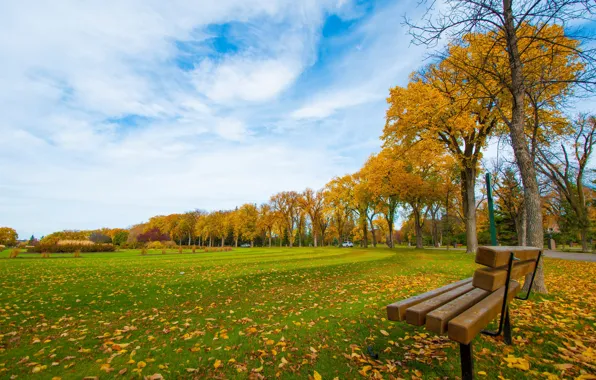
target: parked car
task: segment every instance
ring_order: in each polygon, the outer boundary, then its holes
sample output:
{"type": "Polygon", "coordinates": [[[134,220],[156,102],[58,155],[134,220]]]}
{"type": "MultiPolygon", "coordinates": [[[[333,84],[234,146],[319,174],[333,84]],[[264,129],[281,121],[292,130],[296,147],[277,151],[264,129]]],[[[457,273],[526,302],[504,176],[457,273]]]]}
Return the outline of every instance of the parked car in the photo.
{"type": "Polygon", "coordinates": [[[250,244],[246,243],[243,244],[239,246],[242,248],[250,248],[250,244]]]}
{"type": "Polygon", "coordinates": [[[353,243],[348,241],[342,243],[342,247],[353,247],[353,243]]]}

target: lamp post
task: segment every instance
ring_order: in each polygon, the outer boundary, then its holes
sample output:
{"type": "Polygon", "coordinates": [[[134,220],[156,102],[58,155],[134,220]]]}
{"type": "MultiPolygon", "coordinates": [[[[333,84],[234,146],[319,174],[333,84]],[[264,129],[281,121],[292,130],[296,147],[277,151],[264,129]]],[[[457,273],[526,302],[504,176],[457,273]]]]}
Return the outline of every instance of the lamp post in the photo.
{"type": "Polygon", "coordinates": [[[497,244],[496,229],[494,215],[494,207],[493,202],[491,185],[490,178],[490,173],[486,173],[486,181],[487,195],[489,214],[489,225],[491,241],[491,246],[496,246],[497,244]]]}

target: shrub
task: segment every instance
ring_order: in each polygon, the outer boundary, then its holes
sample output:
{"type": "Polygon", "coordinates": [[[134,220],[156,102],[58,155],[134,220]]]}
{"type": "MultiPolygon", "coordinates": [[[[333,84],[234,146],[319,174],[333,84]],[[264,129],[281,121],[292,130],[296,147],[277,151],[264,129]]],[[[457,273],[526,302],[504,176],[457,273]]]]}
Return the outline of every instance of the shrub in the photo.
{"type": "Polygon", "coordinates": [[[225,252],[232,251],[232,248],[230,247],[214,247],[210,248],[206,247],[204,248],[204,252],[225,252]]]}
{"type": "MultiPolygon", "coordinates": [[[[94,242],[87,240],[71,240],[65,239],[63,240],[59,240],[54,244],[61,245],[91,245],[95,244],[94,242]]],[[[45,243],[45,242],[42,244],[53,244],[51,243],[45,243]]]]}
{"type": "Polygon", "coordinates": [[[163,241],[162,244],[167,248],[176,248],[177,245],[176,244],[174,241],[169,240],[167,241],[163,241]]]}
{"type": "Polygon", "coordinates": [[[127,241],[129,236],[129,232],[127,231],[118,231],[118,232],[114,234],[112,241],[114,245],[124,246],[125,245],[127,241]]]}
{"type": "Polygon", "coordinates": [[[5,245],[1,245],[0,243],[0,250],[3,250],[7,247],[5,245]]]}
{"type": "Polygon", "coordinates": [[[182,246],[179,246],[178,249],[178,253],[180,253],[181,255],[182,251],[182,246]]]}
{"type": "Polygon", "coordinates": [[[139,243],[135,241],[131,242],[126,242],[121,244],[120,247],[123,249],[136,249],[141,247],[141,243],[139,243]]]}
{"type": "Polygon", "coordinates": [[[20,249],[19,248],[16,248],[12,249],[10,254],[10,258],[16,258],[20,252],[20,249]]]}
{"type": "Polygon", "coordinates": [[[74,253],[74,257],[76,258],[80,258],[81,257],[80,255],[81,251],[80,250],[76,250],[74,253]]]}
{"type": "Polygon", "coordinates": [[[159,241],[152,241],[146,245],[146,248],[151,249],[160,249],[164,248],[164,245],[159,241]]]}
{"type": "Polygon", "coordinates": [[[147,255],[147,248],[142,248],[141,253],[141,255],[147,255]]]}
{"type": "Polygon", "coordinates": [[[196,246],[193,245],[192,248],[192,253],[196,253],[196,246]]]}
{"type": "Polygon", "coordinates": [[[168,235],[163,233],[157,228],[152,228],[138,235],[137,239],[138,241],[143,243],[155,241],[165,241],[169,240],[169,236],[168,235]]]}
{"type": "Polygon", "coordinates": [[[89,239],[91,241],[95,243],[104,243],[102,244],[112,243],[112,238],[100,232],[95,231],[90,234],[89,239]]]}
{"type": "Polygon", "coordinates": [[[77,241],[62,241],[59,243],[53,244],[41,243],[37,246],[28,248],[28,252],[37,253],[73,253],[77,251],[84,252],[111,252],[115,251],[115,247],[111,244],[99,244],[91,242],[77,241]]]}
{"type": "Polygon", "coordinates": [[[162,249],[162,254],[164,254],[165,256],[166,252],[166,249],[164,249],[166,248],[162,249]]]}

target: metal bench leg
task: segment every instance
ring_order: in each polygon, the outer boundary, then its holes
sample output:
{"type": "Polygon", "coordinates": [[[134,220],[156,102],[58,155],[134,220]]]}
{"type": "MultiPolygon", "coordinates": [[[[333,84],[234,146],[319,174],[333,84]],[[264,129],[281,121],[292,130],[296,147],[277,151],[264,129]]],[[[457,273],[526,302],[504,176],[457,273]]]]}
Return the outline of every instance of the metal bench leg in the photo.
{"type": "Polygon", "coordinates": [[[504,340],[507,345],[512,345],[511,327],[510,318],[509,308],[507,308],[505,316],[504,327],[504,340]]]}
{"type": "Polygon", "coordinates": [[[463,344],[460,344],[460,356],[461,362],[462,380],[473,380],[474,377],[473,360],[472,343],[467,345],[463,344]]]}

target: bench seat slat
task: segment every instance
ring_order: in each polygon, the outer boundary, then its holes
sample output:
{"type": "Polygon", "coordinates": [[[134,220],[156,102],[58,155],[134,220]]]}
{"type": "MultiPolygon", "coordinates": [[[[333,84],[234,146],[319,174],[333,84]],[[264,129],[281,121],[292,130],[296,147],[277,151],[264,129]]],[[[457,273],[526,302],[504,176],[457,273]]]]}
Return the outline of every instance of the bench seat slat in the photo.
{"type": "Polygon", "coordinates": [[[426,329],[439,334],[444,334],[447,332],[448,322],[481,300],[488,296],[491,292],[478,288],[476,288],[468,292],[438,308],[430,312],[426,317],[426,329]]]}
{"type": "Polygon", "coordinates": [[[541,250],[535,247],[507,246],[480,246],[477,250],[475,261],[476,263],[494,268],[504,266],[508,264],[510,253],[514,252],[516,258],[522,261],[532,260],[536,260],[538,255],[541,250]]]}
{"type": "Polygon", "coordinates": [[[420,326],[424,325],[426,321],[426,315],[430,312],[456,298],[470,291],[474,288],[472,284],[466,284],[415,305],[406,310],[406,322],[413,325],[420,326]]]}
{"type": "MultiPolygon", "coordinates": [[[[493,292],[488,296],[448,322],[448,335],[450,339],[463,344],[469,344],[476,335],[483,329],[500,313],[502,305],[505,288],[503,287],[493,292]]],[[[511,281],[508,294],[507,303],[519,292],[520,288],[519,282],[515,281],[511,281]]]]}
{"type": "MultiPolygon", "coordinates": [[[[507,278],[507,267],[500,268],[480,268],[475,271],[472,282],[475,287],[490,291],[493,291],[504,286],[507,278]]],[[[529,273],[533,272],[537,261],[525,261],[523,262],[516,262],[512,268],[511,279],[516,279],[524,276],[529,273]]]]}
{"type": "Polygon", "coordinates": [[[434,290],[388,305],[387,308],[388,319],[392,321],[404,321],[407,309],[422,302],[459,287],[472,282],[472,277],[455,282],[434,290]]]}

